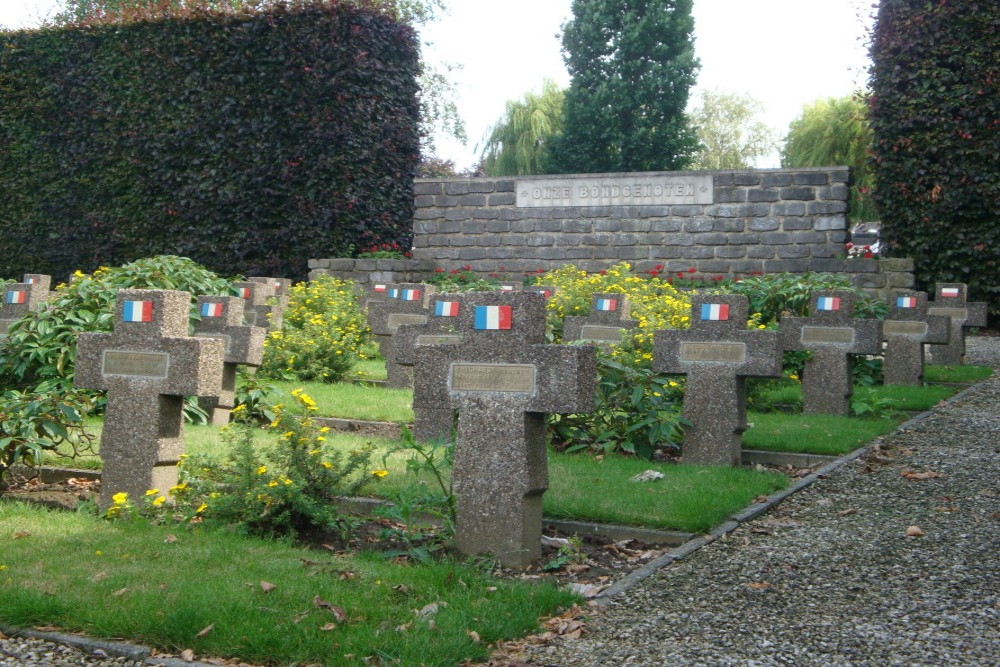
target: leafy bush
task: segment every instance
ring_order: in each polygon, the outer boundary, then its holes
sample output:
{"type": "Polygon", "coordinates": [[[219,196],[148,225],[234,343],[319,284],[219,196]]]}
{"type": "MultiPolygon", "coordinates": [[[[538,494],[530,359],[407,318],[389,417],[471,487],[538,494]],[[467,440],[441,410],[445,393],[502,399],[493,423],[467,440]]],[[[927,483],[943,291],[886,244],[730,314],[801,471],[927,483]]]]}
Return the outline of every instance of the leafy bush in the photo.
{"type": "Polygon", "coordinates": [[[748,296],[750,314],[759,314],[759,321],[766,325],[777,323],[782,316],[806,317],[810,314],[812,294],[817,291],[834,289],[851,291],[859,295],[855,307],[855,316],[884,318],[888,312],[888,305],[854,286],[848,277],[821,273],[800,274],[782,273],[756,276],[726,285],[726,292],[748,296]]]}
{"type": "Polygon", "coordinates": [[[446,293],[461,293],[473,291],[494,291],[499,289],[499,281],[494,278],[483,278],[471,270],[471,266],[467,265],[457,269],[446,270],[440,267],[436,268],[434,274],[426,280],[426,283],[434,286],[437,292],[446,293]]]}
{"type": "Polygon", "coordinates": [[[997,223],[1000,188],[1000,69],[996,55],[1000,52],[1000,4],[993,0],[955,0],[936,2],[921,0],[884,0],[880,4],[871,42],[870,98],[875,182],[874,199],[882,220],[881,236],[890,255],[914,258],[917,283],[929,291],[936,282],[967,282],[971,300],[989,301],[992,315],[1000,314],[1000,227],[997,223]]]}
{"type": "Polygon", "coordinates": [[[550,415],[549,428],[553,445],[557,449],[567,452],[587,450],[605,453],[616,451],[652,458],[657,451],[675,453],[679,451],[683,426],[689,424],[680,415],[680,383],[645,368],[626,366],[603,354],[598,355],[599,384],[595,410],[591,413],[578,415],[550,415]]]}
{"type": "Polygon", "coordinates": [[[230,294],[230,282],[186,258],[171,256],[159,256],[135,261],[118,268],[101,267],[90,276],[77,271],[71,283],[57,286],[56,296],[11,325],[5,345],[0,350],[0,381],[6,385],[26,389],[46,381],[48,390],[58,394],[69,393],[72,387],[77,335],[82,332],[112,331],[117,293],[120,289],[170,289],[190,292],[194,301],[198,295],[230,294]]]}
{"type": "Polygon", "coordinates": [[[7,474],[12,465],[19,462],[30,465],[40,465],[44,451],[55,451],[62,448],[64,455],[71,454],[65,450],[66,445],[75,454],[90,452],[90,438],[83,429],[81,414],[86,412],[89,405],[89,396],[83,392],[73,390],[58,397],[44,386],[37,392],[6,391],[0,398],[0,496],[4,491],[7,474]]]}
{"type": "Polygon", "coordinates": [[[279,331],[271,332],[265,342],[264,359],[257,373],[266,378],[307,381],[336,382],[347,376],[357,358],[365,359],[375,357],[375,350],[370,342],[365,318],[357,303],[352,284],[327,276],[321,276],[315,280],[296,284],[289,290],[289,304],[284,313],[283,328],[279,331]]]}

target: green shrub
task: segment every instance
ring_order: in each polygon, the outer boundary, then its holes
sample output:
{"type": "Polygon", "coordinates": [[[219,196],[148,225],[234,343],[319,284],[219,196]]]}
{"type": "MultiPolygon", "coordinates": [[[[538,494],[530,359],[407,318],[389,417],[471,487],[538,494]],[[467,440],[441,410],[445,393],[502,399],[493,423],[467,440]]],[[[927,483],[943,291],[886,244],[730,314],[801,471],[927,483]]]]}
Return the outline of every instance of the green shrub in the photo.
{"type": "Polygon", "coordinates": [[[776,323],[784,316],[807,317],[811,311],[811,297],[814,292],[825,290],[848,290],[858,295],[854,316],[884,318],[888,311],[886,304],[853,285],[848,277],[822,273],[812,273],[800,274],[782,273],[778,274],[767,274],[748,278],[727,285],[726,292],[748,296],[750,314],[759,313],[761,323],[768,325],[776,323]]]}

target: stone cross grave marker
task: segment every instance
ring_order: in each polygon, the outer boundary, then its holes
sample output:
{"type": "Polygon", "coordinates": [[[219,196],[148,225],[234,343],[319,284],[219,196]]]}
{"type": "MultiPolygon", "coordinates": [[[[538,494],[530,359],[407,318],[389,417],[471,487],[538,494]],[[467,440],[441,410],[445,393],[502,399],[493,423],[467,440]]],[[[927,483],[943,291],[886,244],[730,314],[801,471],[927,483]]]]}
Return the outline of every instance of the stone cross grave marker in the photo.
{"type": "Polygon", "coordinates": [[[655,332],[653,368],[656,372],[687,375],[682,411],[682,416],[692,423],[684,431],[682,459],[685,463],[735,466],[741,464],[741,434],[747,429],[745,377],[780,377],[782,368],[782,358],[777,331],[747,330],[748,299],[741,295],[720,295],[696,294],[692,296],[691,327],[686,330],[659,330],[655,332]]]}
{"type": "Polygon", "coordinates": [[[951,320],[948,316],[928,314],[927,293],[905,290],[896,290],[890,294],[890,311],[883,325],[883,339],[885,343],[883,369],[885,384],[908,385],[920,385],[923,378],[924,356],[924,343],[939,345],[949,342],[951,320]]]}
{"type": "Polygon", "coordinates": [[[362,310],[366,310],[369,303],[387,298],[388,283],[384,282],[375,282],[365,285],[356,282],[354,288],[354,294],[358,301],[359,306],[362,310]]]}
{"type": "Polygon", "coordinates": [[[557,293],[558,287],[551,285],[532,285],[524,288],[524,291],[532,292],[540,294],[544,296],[546,300],[547,300],[557,293]]]}
{"type": "Polygon", "coordinates": [[[263,327],[269,331],[280,331],[282,327],[284,307],[280,299],[275,296],[273,284],[264,282],[246,282],[232,282],[232,287],[235,291],[237,296],[244,300],[244,319],[248,325],[263,327]]]}
{"type": "Polygon", "coordinates": [[[950,318],[950,335],[948,344],[935,345],[930,348],[933,362],[943,364],[964,364],[966,351],[965,332],[966,327],[982,327],[987,325],[987,302],[967,302],[968,289],[966,284],[958,283],[937,283],[935,287],[935,301],[928,303],[928,314],[933,315],[946,316],[950,318]]]}
{"type": "Polygon", "coordinates": [[[163,492],[177,484],[177,464],[183,449],[183,396],[218,395],[221,389],[225,343],[220,339],[188,337],[190,295],[185,292],[166,290],[120,290],[117,296],[114,330],[110,333],[83,333],[79,334],[74,381],[76,387],[107,390],[107,404],[101,441],[102,479],[101,506],[107,509],[114,494],[126,491],[135,502],[149,489],[156,488],[163,492]]]}
{"type": "Polygon", "coordinates": [[[259,283],[270,284],[274,289],[274,294],[283,309],[288,305],[290,295],[289,291],[292,286],[292,280],[284,278],[260,277],[248,277],[246,281],[259,283]]]}
{"type": "Polygon", "coordinates": [[[244,301],[241,297],[223,296],[198,296],[197,309],[201,319],[194,323],[194,336],[221,339],[226,344],[223,368],[221,393],[217,396],[199,397],[199,406],[208,413],[213,425],[226,425],[229,421],[230,413],[235,403],[235,389],[238,365],[257,367],[262,363],[263,347],[266,331],[263,327],[244,325],[244,301]]]}
{"type": "Polygon", "coordinates": [[[450,404],[459,414],[452,475],[457,502],[456,545],[464,554],[493,553],[505,566],[522,567],[541,557],[542,496],[548,485],[545,434],[545,413],[588,413],[594,409],[597,377],[596,350],[590,346],[569,346],[545,344],[545,299],[533,292],[469,292],[459,312],[457,328],[463,341],[456,345],[432,345],[419,348],[415,376],[414,405],[450,404]]]}
{"type": "MultiPolygon", "coordinates": [[[[428,311],[428,321],[424,324],[401,324],[393,337],[392,347],[396,363],[405,368],[411,377],[421,348],[430,345],[458,345],[463,338],[458,332],[458,315],[465,306],[465,293],[436,293],[431,296],[428,311]]],[[[448,401],[435,401],[429,404],[418,402],[415,397],[413,402],[414,420],[413,437],[419,441],[452,440],[453,436],[455,412],[448,401]]]]}
{"type": "Polygon", "coordinates": [[[412,379],[406,367],[397,363],[393,349],[395,332],[402,324],[426,324],[429,318],[427,307],[430,296],[434,290],[432,286],[419,283],[392,283],[387,286],[385,300],[369,302],[367,313],[368,322],[379,346],[379,350],[386,366],[388,387],[405,388],[412,386],[412,379]]]}
{"type": "Polygon", "coordinates": [[[813,293],[811,297],[811,315],[807,317],[786,317],[779,322],[782,350],[808,350],[812,357],[806,361],[802,379],[803,409],[804,413],[820,413],[847,416],[850,412],[850,398],[853,392],[852,367],[854,354],[876,355],[881,353],[882,321],[874,319],[861,319],[853,317],[857,296],[849,290],[827,290],[813,293]]]}
{"type": "Polygon", "coordinates": [[[565,317],[563,341],[585,341],[608,345],[622,342],[623,333],[638,326],[638,320],[629,319],[630,311],[627,295],[620,293],[596,293],[592,295],[589,316],[569,316],[565,317]]]}
{"type": "Polygon", "coordinates": [[[43,274],[25,274],[23,282],[6,285],[3,290],[3,295],[0,301],[0,338],[6,337],[10,325],[32,310],[36,310],[40,304],[50,298],[51,277],[43,274]]]}

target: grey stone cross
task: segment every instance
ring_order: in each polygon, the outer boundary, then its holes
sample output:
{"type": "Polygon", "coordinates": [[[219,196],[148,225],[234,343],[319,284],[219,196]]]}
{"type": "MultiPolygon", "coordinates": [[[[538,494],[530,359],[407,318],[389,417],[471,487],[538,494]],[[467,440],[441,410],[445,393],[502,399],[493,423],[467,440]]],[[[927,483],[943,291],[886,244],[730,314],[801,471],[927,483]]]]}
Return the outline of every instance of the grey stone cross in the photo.
{"type": "Polygon", "coordinates": [[[244,301],[241,297],[223,296],[198,296],[197,308],[200,319],[194,323],[194,336],[221,339],[226,344],[222,380],[222,392],[217,396],[200,397],[199,406],[208,413],[213,425],[224,425],[229,422],[230,414],[235,402],[235,388],[238,365],[256,367],[261,364],[266,330],[262,327],[244,325],[244,301]]]}
{"type": "MultiPolygon", "coordinates": [[[[392,346],[395,362],[406,369],[408,375],[412,376],[420,348],[430,345],[453,345],[461,343],[462,336],[458,334],[458,315],[465,306],[465,293],[436,293],[431,296],[427,315],[429,320],[423,324],[403,324],[399,326],[393,338],[392,346]]],[[[449,402],[434,401],[429,404],[422,403],[414,397],[413,405],[414,417],[413,436],[420,441],[452,440],[454,427],[454,411],[449,402]]]]}
{"type": "Polygon", "coordinates": [[[456,546],[465,554],[494,553],[505,566],[522,567],[541,557],[542,495],[548,487],[545,414],[590,413],[594,408],[597,375],[595,347],[568,346],[545,344],[545,298],[530,292],[468,292],[456,325],[463,342],[456,345],[432,345],[419,348],[415,374],[414,404],[450,406],[459,412],[452,478],[457,501],[456,546]]]}
{"type": "Polygon", "coordinates": [[[0,338],[5,337],[11,324],[32,310],[36,310],[40,304],[50,298],[51,277],[43,274],[24,274],[23,282],[6,285],[3,289],[3,293],[0,299],[0,338]]]}
{"type": "Polygon", "coordinates": [[[883,370],[885,384],[906,385],[920,385],[923,378],[924,356],[924,344],[946,344],[949,340],[951,322],[948,316],[928,314],[927,293],[908,290],[892,291],[890,298],[890,311],[882,329],[885,343],[883,370]]]}
{"type": "Polygon", "coordinates": [[[282,310],[287,307],[290,296],[289,291],[292,286],[292,280],[285,278],[259,277],[248,277],[246,281],[271,285],[274,289],[274,295],[280,305],[282,310]]]}
{"type": "Polygon", "coordinates": [[[397,363],[393,349],[395,332],[402,324],[426,324],[429,317],[427,306],[434,287],[419,283],[389,283],[386,288],[386,296],[383,300],[371,301],[367,304],[367,319],[378,344],[380,354],[386,365],[388,387],[405,388],[412,386],[412,380],[407,368],[397,363]]]}
{"type": "Polygon", "coordinates": [[[107,404],[101,441],[102,473],[101,507],[109,507],[113,494],[124,491],[135,502],[149,489],[156,488],[164,493],[177,483],[177,464],[183,449],[183,397],[190,395],[201,396],[218,395],[221,389],[225,345],[220,339],[188,337],[190,295],[186,292],[162,290],[120,290],[117,296],[114,329],[112,333],[81,333],[78,338],[74,383],[77,387],[107,390],[107,404]]]}
{"type": "Polygon", "coordinates": [[[964,283],[937,283],[935,287],[935,300],[928,303],[928,314],[950,317],[950,335],[948,344],[932,346],[930,350],[932,362],[942,364],[964,364],[966,351],[965,336],[967,327],[983,327],[987,325],[987,302],[967,302],[968,287],[964,283]]]}
{"type": "Polygon", "coordinates": [[[244,317],[247,325],[264,327],[269,331],[280,331],[282,327],[284,306],[281,299],[276,297],[273,283],[260,281],[232,282],[232,287],[238,297],[244,299],[244,317]]]}
{"type": "Polygon", "coordinates": [[[656,372],[687,375],[682,414],[691,424],[685,429],[682,456],[684,463],[737,466],[741,461],[741,434],[747,429],[745,377],[779,377],[782,369],[780,344],[777,331],[747,330],[748,301],[744,295],[692,295],[691,326],[686,330],[659,330],[655,332],[653,368],[656,372]]]}
{"type": "Polygon", "coordinates": [[[638,320],[630,319],[630,306],[626,293],[594,293],[591,298],[590,311],[588,316],[566,316],[564,323],[563,341],[576,341],[581,340],[603,344],[620,343],[624,332],[638,326],[638,320]]]}
{"type": "Polygon", "coordinates": [[[850,398],[853,392],[853,381],[851,371],[854,355],[875,355],[881,352],[881,320],[853,318],[857,295],[848,290],[828,290],[813,293],[811,297],[811,316],[782,318],[780,322],[781,343],[784,350],[808,350],[812,356],[806,361],[802,379],[803,409],[804,413],[821,413],[847,416],[850,412],[850,398]]]}

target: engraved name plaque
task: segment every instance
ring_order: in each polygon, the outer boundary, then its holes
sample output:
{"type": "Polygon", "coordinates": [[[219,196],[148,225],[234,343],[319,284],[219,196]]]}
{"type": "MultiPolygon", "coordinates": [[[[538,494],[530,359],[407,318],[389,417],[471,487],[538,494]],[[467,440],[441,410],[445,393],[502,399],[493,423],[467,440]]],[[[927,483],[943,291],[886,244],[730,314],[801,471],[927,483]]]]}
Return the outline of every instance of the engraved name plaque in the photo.
{"type": "Polygon", "coordinates": [[[102,358],[102,374],[141,377],[166,378],[168,374],[170,356],[166,353],[113,350],[104,350],[102,358]]]}
{"type": "Polygon", "coordinates": [[[679,359],[684,362],[708,362],[743,363],[746,358],[746,343],[704,342],[685,342],[681,341],[679,359]]]}
{"type": "Polygon", "coordinates": [[[389,313],[387,320],[387,328],[391,333],[395,333],[401,325],[408,324],[427,324],[427,316],[423,314],[389,313]]]}
{"type": "Polygon", "coordinates": [[[461,335],[419,335],[416,340],[416,346],[441,345],[456,345],[461,343],[461,335]]]}
{"type": "Polygon", "coordinates": [[[10,325],[16,320],[0,320],[0,335],[5,336],[7,335],[10,325]]]}
{"type": "Polygon", "coordinates": [[[580,332],[580,338],[583,340],[605,341],[614,342],[621,342],[623,328],[610,326],[588,325],[582,325],[580,332]]]}
{"type": "Polygon", "coordinates": [[[644,176],[639,175],[628,177],[551,178],[516,181],[516,207],[540,207],[555,206],[566,207],[644,205],[713,204],[713,177],[709,175],[644,176]]]}
{"type": "Polygon", "coordinates": [[[883,335],[895,335],[925,337],[928,332],[928,326],[926,322],[901,320],[886,320],[883,324],[883,335]]]}
{"type": "Polygon", "coordinates": [[[534,365],[526,364],[487,364],[453,363],[451,367],[450,388],[455,391],[481,391],[534,393],[536,384],[536,369],[534,365]]]}
{"type": "Polygon", "coordinates": [[[933,315],[938,315],[950,317],[951,319],[962,320],[968,319],[968,313],[966,308],[933,307],[928,308],[928,314],[933,315]]]}
{"type": "Polygon", "coordinates": [[[193,336],[198,337],[211,338],[222,339],[225,343],[225,354],[229,355],[231,347],[231,337],[230,335],[214,333],[194,333],[193,336]]]}
{"type": "Polygon", "coordinates": [[[847,327],[831,327],[803,326],[801,330],[801,335],[800,342],[803,344],[815,343],[840,344],[851,346],[855,345],[855,332],[853,328],[847,327]]]}
{"type": "Polygon", "coordinates": [[[251,310],[244,310],[244,319],[247,324],[251,326],[257,326],[257,318],[258,312],[251,310]]]}

